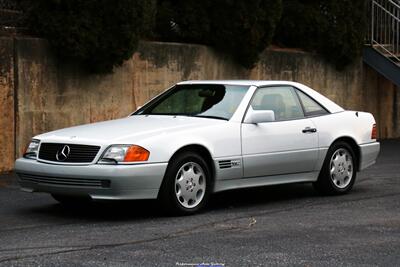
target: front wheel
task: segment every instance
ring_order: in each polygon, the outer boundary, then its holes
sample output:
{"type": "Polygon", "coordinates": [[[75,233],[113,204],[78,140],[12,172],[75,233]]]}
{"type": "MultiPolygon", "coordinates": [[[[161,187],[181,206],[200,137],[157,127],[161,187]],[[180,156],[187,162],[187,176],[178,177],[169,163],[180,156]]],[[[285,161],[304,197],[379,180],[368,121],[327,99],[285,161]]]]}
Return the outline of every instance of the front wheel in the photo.
{"type": "Polygon", "coordinates": [[[352,188],[354,184],[356,177],[356,173],[355,164],[356,160],[354,152],[351,146],[344,142],[340,141],[340,142],[335,143],[330,147],[328,151],[317,181],[314,183],[314,187],[320,192],[326,194],[332,195],[343,194],[349,192],[352,188]]]}
{"type": "Polygon", "coordinates": [[[196,153],[190,152],[185,152],[173,158],[167,169],[162,186],[160,190],[159,199],[165,211],[171,214],[188,215],[196,212],[203,208],[207,201],[210,192],[211,174],[208,166],[204,159],[196,153]]]}

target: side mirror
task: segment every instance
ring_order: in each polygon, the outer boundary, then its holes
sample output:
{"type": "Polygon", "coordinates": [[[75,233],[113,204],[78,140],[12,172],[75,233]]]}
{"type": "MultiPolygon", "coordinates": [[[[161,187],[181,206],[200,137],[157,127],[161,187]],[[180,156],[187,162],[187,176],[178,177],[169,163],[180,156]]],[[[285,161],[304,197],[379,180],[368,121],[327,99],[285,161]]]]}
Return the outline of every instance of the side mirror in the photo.
{"type": "Polygon", "coordinates": [[[253,110],[250,106],[250,108],[247,113],[244,123],[256,124],[260,123],[269,122],[275,121],[275,115],[273,110],[253,110]]]}

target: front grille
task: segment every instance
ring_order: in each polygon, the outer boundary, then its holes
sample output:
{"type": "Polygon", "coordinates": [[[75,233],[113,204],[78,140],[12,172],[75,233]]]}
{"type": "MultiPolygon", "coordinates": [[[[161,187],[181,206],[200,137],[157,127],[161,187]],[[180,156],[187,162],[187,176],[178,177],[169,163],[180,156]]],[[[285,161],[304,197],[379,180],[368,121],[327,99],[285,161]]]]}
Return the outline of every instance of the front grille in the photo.
{"type": "Polygon", "coordinates": [[[111,184],[110,180],[88,179],[74,178],[52,177],[47,176],[18,173],[18,175],[22,181],[51,185],[70,186],[86,187],[101,188],[109,188],[111,184]]]}
{"type": "Polygon", "coordinates": [[[50,161],[60,162],[75,163],[89,163],[93,161],[100,149],[100,146],[81,145],[73,144],[51,143],[42,143],[40,147],[39,155],[39,159],[50,161]],[[59,159],[57,159],[57,153],[61,152],[66,145],[69,149],[69,153],[65,158],[65,154],[59,156],[59,159]]]}

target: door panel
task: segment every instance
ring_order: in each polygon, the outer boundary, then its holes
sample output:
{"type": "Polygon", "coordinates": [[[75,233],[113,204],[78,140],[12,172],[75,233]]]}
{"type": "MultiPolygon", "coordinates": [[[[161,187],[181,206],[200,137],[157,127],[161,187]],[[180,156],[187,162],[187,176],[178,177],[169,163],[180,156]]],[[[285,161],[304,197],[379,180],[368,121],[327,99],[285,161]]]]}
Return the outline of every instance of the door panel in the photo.
{"type": "Polygon", "coordinates": [[[242,149],[243,157],[244,177],[252,177],[292,173],[313,171],[318,157],[318,137],[316,132],[310,132],[302,133],[306,127],[314,128],[312,121],[308,119],[302,119],[300,120],[274,122],[254,124],[242,124],[242,149]]]}
{"type": "Polygon", "coordinates": [[[307,127],[316,128],[310,119],[301,119],[299,120],[261,123],[257,124],[242,124],[242,149],[244,169],[244,177],[252,177],[273,175],[313,171],[318,157],[318,136],[316,132],[303,132],[307,127]]]}

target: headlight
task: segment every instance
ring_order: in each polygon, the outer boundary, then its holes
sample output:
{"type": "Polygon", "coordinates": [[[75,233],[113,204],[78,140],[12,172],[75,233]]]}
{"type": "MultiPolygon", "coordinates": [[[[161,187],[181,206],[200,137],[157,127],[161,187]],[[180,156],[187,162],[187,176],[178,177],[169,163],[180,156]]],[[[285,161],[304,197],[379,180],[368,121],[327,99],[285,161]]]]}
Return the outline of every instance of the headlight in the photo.
{"type": "Polygon", "coordinates": [[[25,150],[24,156],[25,158],[36,159],[38,154],[38,150],[40,142],[40,140],[37,140],[35,139],[31,141],[27,147],[26,152],[25,150]]]}
{"type": "Polygon", "coordinates": [[[108,164],[113,163],[123,163],[136,162],[147,161],[149,157],[150,152],[142,147],[135,145],[111,145],[103,154],[98,163],[108,164]]]}

